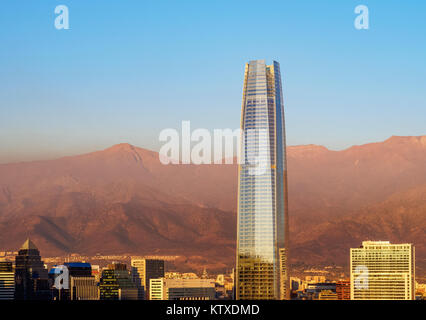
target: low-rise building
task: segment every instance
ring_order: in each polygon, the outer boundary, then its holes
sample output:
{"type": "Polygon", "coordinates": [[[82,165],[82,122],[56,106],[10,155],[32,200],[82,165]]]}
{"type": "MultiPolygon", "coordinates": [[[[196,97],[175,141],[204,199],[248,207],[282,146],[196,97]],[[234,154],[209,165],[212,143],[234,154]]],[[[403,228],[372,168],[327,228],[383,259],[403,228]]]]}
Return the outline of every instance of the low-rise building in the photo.
{"type": "Polygon", "coordinates": [[[214,300],[216,292],[215,287],[215,279],[171,279],[159,278],[159,279],[150,279],[150,296],[151,300],[214,300]]]}

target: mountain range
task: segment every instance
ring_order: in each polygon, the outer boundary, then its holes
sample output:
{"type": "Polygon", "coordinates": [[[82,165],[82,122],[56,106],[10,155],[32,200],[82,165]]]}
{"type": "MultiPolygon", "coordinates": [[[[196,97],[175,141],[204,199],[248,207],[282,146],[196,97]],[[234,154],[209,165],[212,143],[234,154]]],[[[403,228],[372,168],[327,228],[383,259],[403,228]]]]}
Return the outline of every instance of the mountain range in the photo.
{"type": "MultiPolygon", "coordinates": [[[[58,256],[72,253],[89,254],[171,254],[185,257],[183,262],[189,268],[198,269],[207,264],[212,269],[233,268],[235,261],[237,187],[237,165],[162,165],[158,153],[126,144],[120,144],[101,151],[52,160],[4,164],[0,165],[0,250],[16,251],[29,235],[38,246],[43,256],[58,256]]],[[[359,246],[363,240],[385,240],[415,244],[419,272],[426,270],[426,136],[410,137],[394,136],[385,141],[356,146],[340,151],[333,151],[318,145],[291,146],[287,148],[289,192],[290,238],[290,262],[296,264],[322,265],[329,264],[348,265],[349,248],[359,246]]]]}

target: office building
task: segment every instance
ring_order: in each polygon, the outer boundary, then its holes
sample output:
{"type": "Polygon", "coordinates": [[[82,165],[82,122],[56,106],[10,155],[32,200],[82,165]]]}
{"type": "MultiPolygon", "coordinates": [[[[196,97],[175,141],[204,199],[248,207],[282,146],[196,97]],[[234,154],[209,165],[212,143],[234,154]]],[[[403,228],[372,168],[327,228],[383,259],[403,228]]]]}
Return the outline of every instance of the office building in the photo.
{"type": "Polygon", "coordinates": [[[337,293],[331,290],[323,290],[319,292],[318,296],[318,300],[338,300],[338,296],[337,293]]]}
{"type": "Polygon", "coordinates": [[[4,260],[0,260],[0,300],[12,300],[14,299],[15,289],[15,276],[13,268],[12,262],[4,260]]]}
{"type": "Polygon", "coordinates": [[[388,241],[363,241],[361,248],[350,248],[350,268],[351,276],[350,280],[351,296],[351,300],[411,300],[415,299],[415,247],[411,244],[392,244],[388,241]]]}
{"type": "Polygon", "coordinates": [[[94,276],[70,276],[70,294],[71,300],[99,300],[99,286],[98,286],[94,276]]]}
{"type": "Polygon", "coordinates": [[[134,283],[138,286],[139,290],[139,298],[149,300],[149,291],[150,279],[158,278],[162,278],[165,276],[164,269],[164,260],[150,259],[145,259],[131,258],[131,268],[132,279],[134,283]]]}
{"type": "Polygon", "coordinates": [[[102,275],[100,281],[99,288],[100,300],[119,300],[119,286],[114,270],[110,269],[105,269],[102,271],[102,275]]]}
{"type": "Polygon", "coordinates": [[[40,253],[34,243],[29,239],[27,239],[18,252],[18,254],[15,259],[15,300],[49,300],[53,297],[51,295],[50,284],[48,278],[48,272],[44,265],[43,261],[41,259],[40,253]]]}
{"type": "MultiPolygon", "coordinates": [[[[54,300],[75,300],[77,296],[73,297],[73,294],[76,294],[77,291],[71,287],[71,277],[90,277],[87,279],[87,283],[91,282],[90,278],[91,276],[91,264],[82,262],[69,262],[59,266],[53,266],[49,272],[49,278],[51,279],[52,289],[52,295],[54,300]],[[56,288],[56,280],[59,276],[64,279],[57,279],[61,281],[60,288],[56,288]],[[66,269],[66,274],[63,274],[64,270],[64,266],[66,269]]],[[[86,283],[80,281],[77,283],[86,283]]],[[[94,282],[94,276],[93,279],[94,282]]]]}
{"type": "Polygon", "coordinates": [[[108,265],[108,267],[102,271],[102,275],[101,280],[99,287],[100,297],[101,300],[138,300],[139,296],[138,292],[138,288],[133,282],[125,264],[119,263],[115,263],[108,265]]]}
{"type": "Polygon", "coordinates": [[[336,283],[336,291],[338,298],[338,300],[350,300],[350,280],[341,280],[336,283]]]}
{"type": "Polygon", "coordinates": [[[79,277],[87,277],[92,275],[92,268],[90,263],[80,262],[71,262],[67,263],[63,263],[68,269],[68,271],[70,276],[79,277]]]}
{"type": "Polygon", "coordinates": [[[216,295],[215,284],[215,279],[171,279],[159,278],[159,279],[150,279],[150,294],[151,300],[214,300],[216,295]]]}
{"type": "Polygon", "coordinates": [[[286,153],[284,108],[280,69],[279,63],[274,61],[272,65],[266,65],[264,60],[257,60],[246,63],[243,92],[241,123],[242,134],[238,172],[238,226],[237,241],[236,298],[245,300],[268,299],[289,299],[288,248],[288,214],[286,153]]]}

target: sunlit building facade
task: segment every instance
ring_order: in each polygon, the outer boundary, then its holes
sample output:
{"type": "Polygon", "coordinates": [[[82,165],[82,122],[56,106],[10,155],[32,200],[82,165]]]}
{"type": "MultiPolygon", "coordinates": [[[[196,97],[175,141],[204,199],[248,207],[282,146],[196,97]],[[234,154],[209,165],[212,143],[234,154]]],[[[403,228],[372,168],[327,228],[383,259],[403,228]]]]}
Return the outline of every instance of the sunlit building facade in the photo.
{"type": "Polygon", "coordinates": [[[99,288],[95,280],[95,276],[70,276],[70,294],[71,300],[99,300],[99,288]]]}
{"type": "Polygon", "coordinates": [[[411,244],[392,244],[388,241],[363,241],[361,248],[351,248],[350,253],[350,270],[351,274],[350,283],[350,290],[351,300],[413,300],[415,297],[415,247],[411,244]]]}
{"type": "Polygon", "coordinates": [[[246,63],[243,92],[241,126],[242,131],[238,180],[238,229],[237,252],[236,289],[236,299],[245,299],[289,299],[288,262],[288,216],[287,183],[286,152],[283,97],[279,63],[274,61],[272,65],[266,65],[264,60],[257,60],[246,63]]]}
{"type": "Polygon", "coordinates": [[[12,300],[14,299],[15,287],[15,276],[12,264],[12,262],[4,260],[0,260],[0,300],[12,300]]]}
{"type": "Polygon", "coordinates": [[[216,292],[215,287],[215,279],[170,279],[160,278],[158,279],[150,279],[150,300],[214,300],[216,292]]]}
{"type": "Polygon", "coordinates": [[[336,283],[336,291],[338,298],[338,300],[350,300],[350,280],[341,280],[336,283]]]}
{"type": "Polygon", "coordinates": [[[338,300],[338,294],[335,292],[331,290],[322,290],[318,295],[318,300],[338,300]]]}
{"type": "Polygon", "coordinates": [[[133,258],[131,260],[131,274],[133,282],[138,286],[139,290],[139,298],[142,299],[149,300],[149,291],[150,279],[157,278],[161,278],[165,276],[164,269],[164,260],[153,259],[133,258]]]}

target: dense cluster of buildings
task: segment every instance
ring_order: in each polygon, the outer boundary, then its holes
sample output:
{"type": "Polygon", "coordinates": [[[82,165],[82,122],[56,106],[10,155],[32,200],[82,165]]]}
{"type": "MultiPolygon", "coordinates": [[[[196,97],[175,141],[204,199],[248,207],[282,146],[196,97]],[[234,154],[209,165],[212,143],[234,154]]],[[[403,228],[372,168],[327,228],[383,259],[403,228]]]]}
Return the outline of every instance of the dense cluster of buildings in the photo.
{"type": "Polygon", "coordinates": [[[290,277],[291,287],[291,298],[295,300],[350,300],[350,280],[344,279],[337,281],[333,281],[327,280],[325,276],[307,276],[304,280],[294,277],[290,277]]]}
{"type": "MultiPolygon", "coordinates": [[[[234,283],[234,272],[228,275],[221,274],[214,278],[209,277],[205,269],[201,277],[194,273],[166,272],[164,260],[132,257],[129,268],[125,263],[114,262],[103,268],[86,262],[66,262],[61,265],[55,265],[49,270],[42,260],[39,250],[31,240],[27,239],[18,252],[14,261],[0,260],[0,300],[176,300],[227,300],[235,298],[234,283]]],[[[415,270],[414,247],[410,244],[393,244],[383,241],[364,241],[361,247],[350,249],[350,278],[331,281],[324,275],[306,276],[302,279],[297,277],[290,277],[290,298],[297,300],[402,300],[424,299],[426,295],[426,286],[415,283],[415,270]]]]}
{"type": "Polygon", "coordinates": [[[417,284],[415,280],[415,247],[411,244],[392,244],[388,241],[364,241],[360,247],[350,249],[350,278],[334,282],[326,281],[326,276],[308,277],[303,281],[297,278],[291,278],[291,287],[292,295],[293,299],[310,300],[405,300],[424,299],[426,296],[422,285],[417,284]]]}
{"type": "Polygon", "coordinates": [[[0,260],[0,300],[189,300],[199,300],[232,299],[233,276],[220,275],[215,279],[208,279],[206,272],[199,278],[196,274],[165,273],[164,260],[140,258],[132,258],[129,269],[126,264],[119,262],[114,262],[101,269],[99,266],[84,262],[66,262],[61,265],[55,265],[49,270],[42,260],[39,250],[31,240],[27,239],[18,252],[14,261],[0,260]]]}

